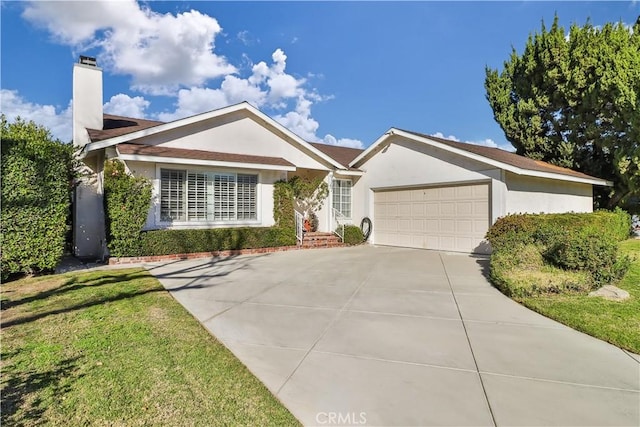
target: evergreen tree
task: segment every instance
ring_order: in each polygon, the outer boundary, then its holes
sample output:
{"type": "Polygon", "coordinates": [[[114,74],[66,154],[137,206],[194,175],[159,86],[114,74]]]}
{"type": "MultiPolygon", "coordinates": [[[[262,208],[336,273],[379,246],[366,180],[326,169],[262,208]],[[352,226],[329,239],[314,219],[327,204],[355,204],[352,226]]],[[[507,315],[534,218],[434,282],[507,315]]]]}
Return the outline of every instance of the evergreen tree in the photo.
{"type": "Polygon", "coordinates": [[[487,68],[485,81],[486,95],[497,121],[519,154],[569,168],[612,181],[614,188],[598,188],[595,193],[597,206],[610,208],[621,206],[638,210],[640,192],[640,17],[631,28],[621,23],[609,23],[599,29],[588,22],[583,26],[572,25],[568,34],[559,24],[557,15],[549,31],[543,23],[540,32],[529,36],[522,55],[513,50],[502,71],[487,68]]]}

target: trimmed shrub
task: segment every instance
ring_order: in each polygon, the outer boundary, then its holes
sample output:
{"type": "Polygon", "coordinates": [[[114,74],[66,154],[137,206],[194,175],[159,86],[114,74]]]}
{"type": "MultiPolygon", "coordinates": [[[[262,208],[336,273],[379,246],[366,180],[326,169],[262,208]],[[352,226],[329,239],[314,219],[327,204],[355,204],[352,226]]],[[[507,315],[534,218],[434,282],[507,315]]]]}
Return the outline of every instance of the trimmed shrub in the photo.
{"type": "Polygon", "coordinates": [[[492,254],[490,262],[490,279],[505,295],[516,297],[523,297],[554,293],[582,291],[587,291],[591,289],[591,279],[588,272],[580,271],[568,271],[546,264],[539,247],[533,244],[515,246],[512,251],[499,251],[492,254]]]}
{"type": "Polygon", "coordinates": [[[361,229],[357,226],[353,225],[345,225],[344,230],[344,243],[348,245],[356,245],[360,244],[364,242],[364,236],[361,229]]]}
{"type": "Polygon", "coordinates": [[[587,228],[601,234],[610,236],[617,241],[626,240],[631,234],[631,218],[629,214],[619,208],[614,211],[606,211],[602,210],[590,213],[542,214],[514,214],[499,218],[489,230],[486,236],[494,251],[511,248],[515,244],[525,244],[534,243],[546,246],[551,245],[567,233],[573,234],[587,228]]]}
{"type": "Polygon", "coordinates": [[[53,139],[49,131],[44,127],[18,119],[13,123],[8,123],[4,115],[1,115],[1,180],[2,184],[1,199],[0,231],[2,236],[1,253],[1,276],[4,281],[10,274],[23,273],[29,274],[54,269],[64,254],[70,209],[72,181],[74,175],[72,146],[53,139]]]}
{"type": "Polygon", "coordinates": [[[140,254],[140,233],[145,224],[151,203],[151,183],[145,178],[132,176],[126,172],[124,164],[118,160],[109,160],[105,162],[104,177],[104,204],[108,247],[111,256],[135,256],[140,254]]]}
{"type": "Polygon", "coordinates": [[[141,234],[139,244],[139,251],[135,255],[146,256],[219,251],[269,247],[292,246],[296,244],[295,230],[291,228],[269,227],[245,227],[241,228],[207,229],[161,230],[146,231],[141,234]]]}
{"type": "Polygon", "coordinates": [[[545,253],[545,257],[553,264],[559,267],[571,270],[585,270],[591,274],[595,285],[599,285],[614,282],[622,278],[628,267],[629,261],[624,257],[618,257],[618,247],[616,239],[611,235],[601,235],[598,230],[586,229],[573,233],[566,233],[559,238],[554,243],[545,253]]]}
{"type": "Polygon", "coordinates": [[[584,291],[608,283],[612,283],[620,279],[628,268],[629,260],[618,256],[617,242],[628,238],[631,228],[631,217],[624,211],[618,209],[614,212],[598,211],[593,213],[541,214],[526,214],[510,215],[499,219],[486,234],[493,250],[491,260],[491,279],[504,292],[510,295],[517,293],[523,296],[544,292],[584,291]],[[534,270],[538,273],[529,275],[534,282],[527,284],[521,281],[527,277],[521,272],[534,270]],[[532,259],[539,265],[532,270],[522,266],[530,264],[532,259]],[[580,274],[573,275],[569,272],[575,272],[580,274]],[[555,280],[550,274],[556,275],[555,280]],[[515,284],[516,276],[519,283],[515,284]]]}

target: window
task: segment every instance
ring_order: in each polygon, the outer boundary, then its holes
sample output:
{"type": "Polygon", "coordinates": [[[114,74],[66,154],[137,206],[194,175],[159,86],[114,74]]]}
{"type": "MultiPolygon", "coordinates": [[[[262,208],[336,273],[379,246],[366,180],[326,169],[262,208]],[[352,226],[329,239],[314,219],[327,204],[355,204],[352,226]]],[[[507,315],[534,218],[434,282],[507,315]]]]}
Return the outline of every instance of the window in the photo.
{"type": "Polygon", "coordinates": [[[333,208],[338,211],[347,218],[351,218],[351,192],[352,184],[351,180],[335,179],[333,181],[333,186],[332,190],[333,194],[333,208]]]}
{"type": "Polygon", "coordinates": [[[176,170],[161,170],[161,221],[185,221],[185,216],[184,196],[185,194],[185,172],[176,170]]]}
{"type": "Polygon", "coordinates": [[[190,222],[252,220],[257,220],[257,175],[192,171],[161,169],[160,198],[160,215],[161,221],[186,221],[190,222]]]}

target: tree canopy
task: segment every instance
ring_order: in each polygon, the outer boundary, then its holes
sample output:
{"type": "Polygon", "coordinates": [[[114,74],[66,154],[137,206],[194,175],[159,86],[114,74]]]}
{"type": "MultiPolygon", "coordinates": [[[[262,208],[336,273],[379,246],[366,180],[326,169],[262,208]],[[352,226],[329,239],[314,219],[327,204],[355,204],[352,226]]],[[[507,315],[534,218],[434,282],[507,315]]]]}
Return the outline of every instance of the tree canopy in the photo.
{"type": "Polygon", "coordinates": [[[610,208],[621,206],[637,211],[640,195],[640,17],[632,27],[619,23],[609,23],[599,28],[588,22],[583,26],[572,25],[568,33],[559,25],[557,15],[550,30],[542,23],[541,32],[530,35],[521,55],[514,48],[502,71],[487,67],[485,83],[486,96],[493,110],[495,118],[519,154],[576,170],[614,182],[614,187],[595,189],[596,206],[610,208]]]}

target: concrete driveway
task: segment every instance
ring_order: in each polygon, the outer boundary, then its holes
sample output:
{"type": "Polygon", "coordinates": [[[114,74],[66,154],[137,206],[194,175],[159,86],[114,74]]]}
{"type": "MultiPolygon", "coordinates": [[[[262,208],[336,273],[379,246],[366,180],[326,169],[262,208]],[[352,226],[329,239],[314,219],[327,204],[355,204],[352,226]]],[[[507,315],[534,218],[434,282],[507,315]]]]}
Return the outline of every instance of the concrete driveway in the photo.
{"type": "Polygon", "coordinates": [[[214,335],[226,345],[305,425],[572,425],[640,425],[640,360],[634,355],[566,327],[526,309],[499,293],[483,276],[488,260],[466,255],[397,248],[364,246],[350,248],[324,249],[147,265],[151,273],[214,335]]]}

